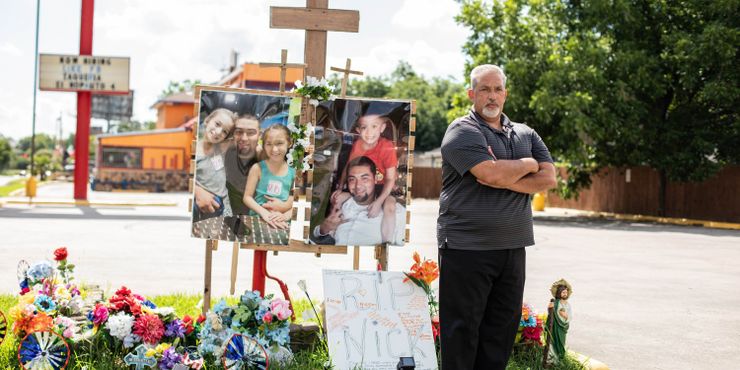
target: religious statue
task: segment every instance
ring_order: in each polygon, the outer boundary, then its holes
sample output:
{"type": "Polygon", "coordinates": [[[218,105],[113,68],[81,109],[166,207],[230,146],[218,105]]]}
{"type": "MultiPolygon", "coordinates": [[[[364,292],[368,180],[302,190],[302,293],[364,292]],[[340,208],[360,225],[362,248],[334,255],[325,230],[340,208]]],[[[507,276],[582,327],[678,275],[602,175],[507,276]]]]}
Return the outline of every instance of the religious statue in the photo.
{"type": "Polygon", "coordinates": [[[566,280],[561,279],[552,284],[551,291],[553,298],[550,302],[548,308],[548,315],[546,325],[549,334],[546,358],[546,363],[558,363],[564,358],[566,352],[565,347],[566,337],[572,317],[571,307],[568,300],[572,294],[572,287],[566,280]]]}

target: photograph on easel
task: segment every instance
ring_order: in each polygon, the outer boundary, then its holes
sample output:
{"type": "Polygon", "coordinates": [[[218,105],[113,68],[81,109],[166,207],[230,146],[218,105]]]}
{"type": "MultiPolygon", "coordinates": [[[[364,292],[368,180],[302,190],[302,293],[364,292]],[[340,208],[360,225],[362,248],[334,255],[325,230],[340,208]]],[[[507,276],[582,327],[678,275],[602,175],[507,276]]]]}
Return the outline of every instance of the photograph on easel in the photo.
{"type": "Polygon", "coordinates": [[[287,245],[290,238],[290,223],[292,216],[295,169],[287,163],[286,156],[292,144],[288,124],[297,123],[300,115],[301,99],[263,91],[201,86],[195,90],[198,101],[198,123],[193,191],[192,226],[191,236],[198,238],[240,242],[254,244],[287,245]]]}
{"type": "Polygon", "coordinates": [[[311,201],[309,239],[311,243],[322,245],[377,245],[385,243],[392,245],[405,245],[406,209],[408,190],[408,164],[410,133],[411,101],[376,100],[357,98],[339,99],[321,102],[316,109],[316,117],[313,186],[311,201]]]}

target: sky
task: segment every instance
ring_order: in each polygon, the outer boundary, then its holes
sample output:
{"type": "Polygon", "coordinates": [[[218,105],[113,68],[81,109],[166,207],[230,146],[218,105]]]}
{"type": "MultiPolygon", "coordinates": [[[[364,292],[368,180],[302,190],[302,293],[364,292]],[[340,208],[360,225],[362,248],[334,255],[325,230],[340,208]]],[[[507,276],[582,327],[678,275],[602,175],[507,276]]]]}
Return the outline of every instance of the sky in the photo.
{"type": "MultiPolygon", "coordinates": [[[[239,62],[277,62],[280,58],[280,49],[287,49],[289,62],[303,62],[304,30],[269,29],[269,6],[305,7],[305,1],[295,0],[96,0],[95,5],[93,40],[93,55],[131,57],[130,86],[135,92],[133,119],[144,121],[156,120],[156,111],[150,108],[169,81],[196,80],[213,82],[219,79],[228,65],[230,49],[239,52],[239,62]]],[[[461,49],[469,31],[453,22],[459,6],[452,0],[380,0],[366,1],[330,0],[329,8],[360,11],[359,33],[329,32],[327,44],[327,71],[331,66],[344,67],[346,58],[352,58],[352,68],[373,76],[389,74],[401,59],[409,62],[416,71],[426,77],[450,77],[462,82],[465,58],[461,49]]],[[[7,2],[0,16],[0,135],[16,139],[31,135],[32,127],[36,0],[7,2]]],[[[39,53],[64,54],[79,54],[80,0],[41,0],[39,53]]],[[[39,91],[37,95],[36,132],[55,134],[60,130],[57,121],[61,116],[62,136],[66,136],[76,129],[76,93],[39,91]]],[[[92,126],[105,126],[105,121],[93,120],[92,126]]]]}

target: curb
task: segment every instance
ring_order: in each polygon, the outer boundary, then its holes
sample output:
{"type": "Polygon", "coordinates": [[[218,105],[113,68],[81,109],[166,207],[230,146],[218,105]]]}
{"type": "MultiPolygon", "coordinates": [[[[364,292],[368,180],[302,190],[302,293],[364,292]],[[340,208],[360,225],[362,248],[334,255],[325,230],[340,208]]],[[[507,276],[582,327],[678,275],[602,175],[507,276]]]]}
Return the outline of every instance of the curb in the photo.
{"type": "Polygon", "coordinates": [[[609,370],[609,367],[605,364],[599,361],[592,358],[576,352],[568,350],[568,354],[573,357],[587,368],[590,370],[609,370]]]}
{"type": "Polygon", "coordinates": [[[93,202],[82,200],[72,200],[66,201],[62,200],[58,201],[42,201],[30,199],[26,201],[22,200],[14,200],[0,201],[0,207],[4,204],[40,205],[59,205],[82,206],[92,207],[99,206],[124,207],[173,207],[177,206],[177,203],[159,203],[143,202],[139,203],[133,202],[125,203],[127,202],[93,202]]]}
{"type": "Polygon", "coordinates": [[[734,223],[711,221],[680,218],[676,218],[652,216],[641,215],[621,214],[606,212],[589,212],[586,216],[601,218],[611,218],[621,220],[651,222],[666,224],[689,226],[701,226],[707,228],[725,229],[736,230],[740,230],[740,223],[734,223]]]}

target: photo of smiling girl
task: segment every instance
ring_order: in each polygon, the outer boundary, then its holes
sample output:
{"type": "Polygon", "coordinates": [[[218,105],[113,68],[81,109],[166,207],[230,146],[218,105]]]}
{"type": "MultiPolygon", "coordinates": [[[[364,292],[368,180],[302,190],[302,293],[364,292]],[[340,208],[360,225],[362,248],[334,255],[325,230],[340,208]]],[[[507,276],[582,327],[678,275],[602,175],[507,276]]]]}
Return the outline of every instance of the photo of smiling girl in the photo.
{"type": "MultiPolygon", "coordinates": [[[[226,139],[230,137],[235,125],[236,114],[228,109],[220,108],[210,113],[205,119],[201,129],[202,140],[198,142],[196,149],[196,173],[195,177],[196,191],[204,191],[213,195],[211,203],[205,205],[193,202],[193,218],[194,222],[204,219],[219,216],[232,216],[226,183],[226,176],[224,165],[223,155],[229,144],[226,139]],[[215,211],[210,212],[211,208],[215,211]]],[[[198,197],[208,199],[207,197],[198,197]]]]}
{"type": "Polygon", "coordinates": [[[244,202],[250,210],[250,215],[258,215],[270,226],[281,229],[289,229],[289,220],[291,219],[293,199],[290,194],[295,175],[295,169],[287,164],[286,155],[292,144],[289,129],[283,124],[273,124],[263,132],[262,141],[263,155],[268,158],[252,166],[249,172],[244,193],[244,202]],[[267,209],[262,205],[269,201],[283,202],[289,211],[283,213],[267,209]]]}

